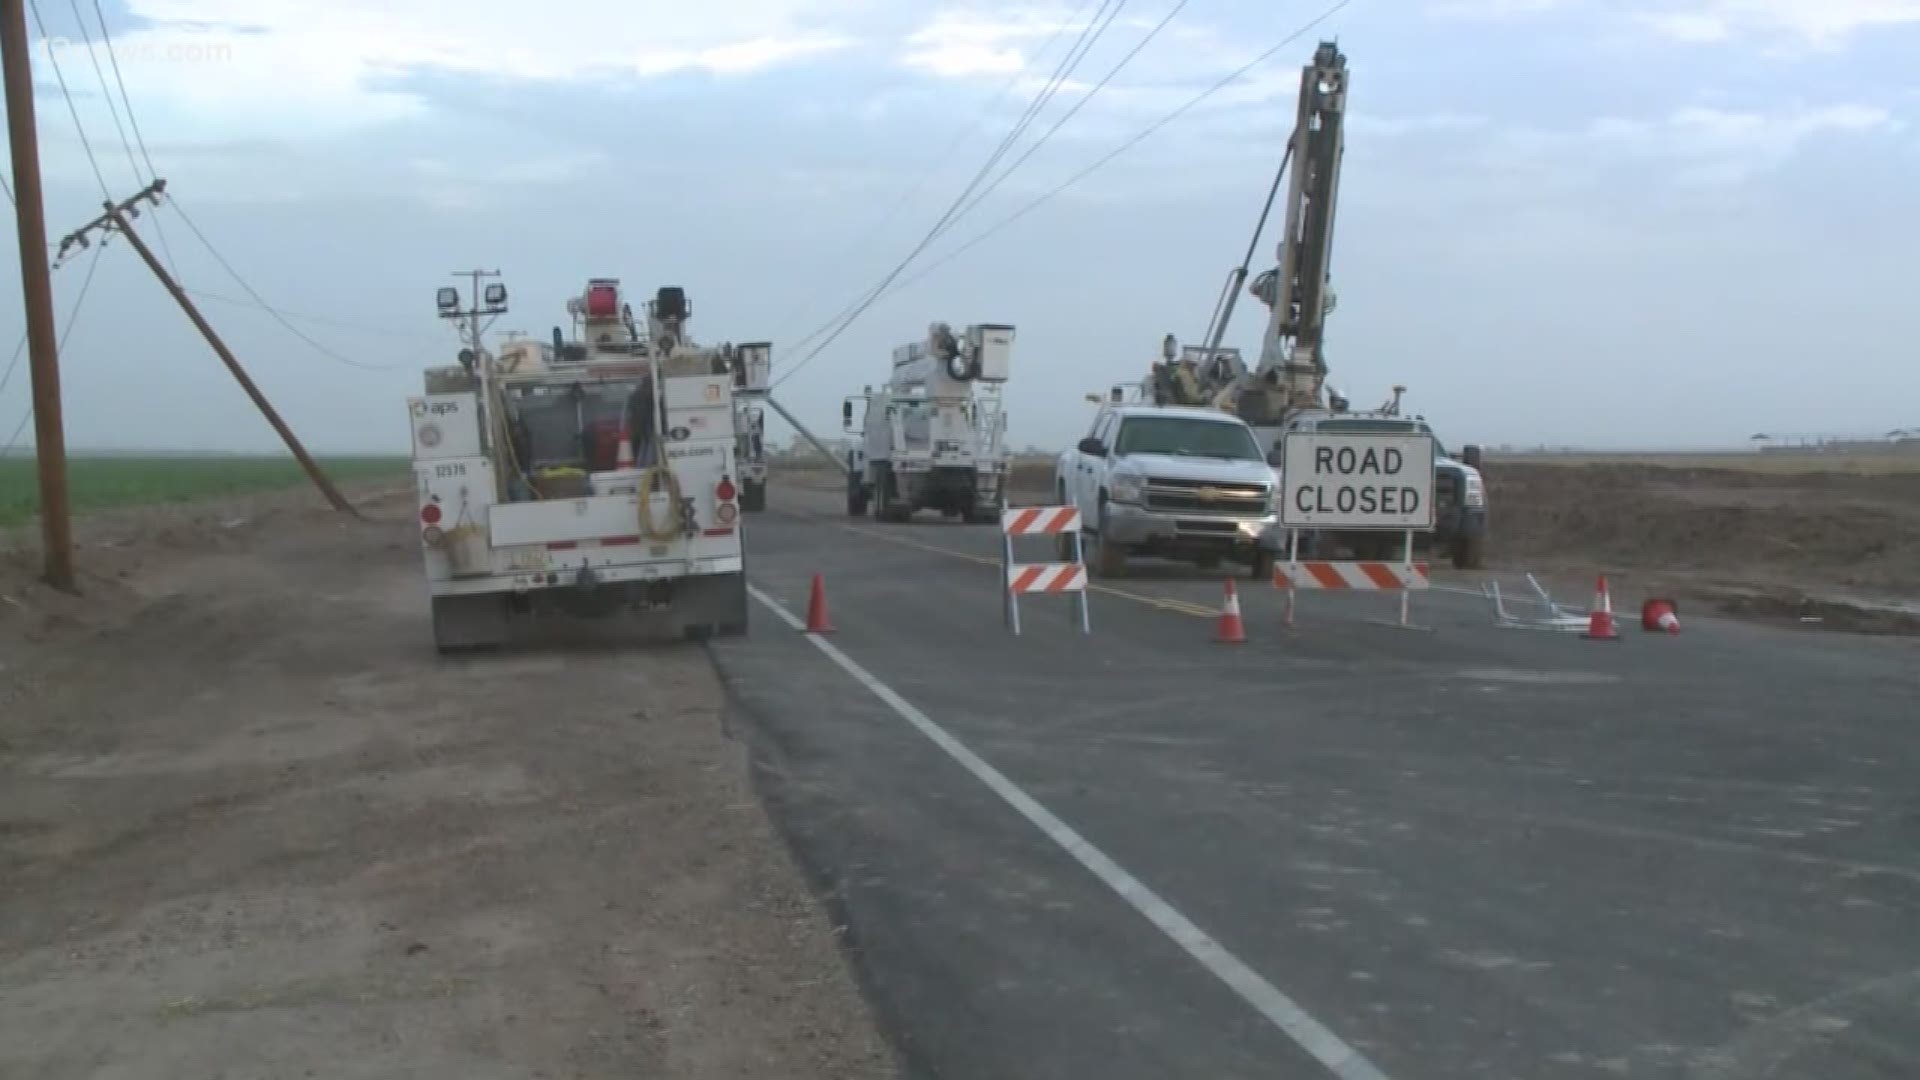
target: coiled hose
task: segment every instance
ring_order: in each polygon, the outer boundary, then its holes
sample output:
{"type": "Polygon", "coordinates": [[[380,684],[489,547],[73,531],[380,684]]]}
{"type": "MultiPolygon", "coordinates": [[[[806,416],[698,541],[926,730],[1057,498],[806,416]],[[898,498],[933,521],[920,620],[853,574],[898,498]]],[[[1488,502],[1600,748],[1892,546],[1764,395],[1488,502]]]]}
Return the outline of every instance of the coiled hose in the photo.
{"type": "Polygon", "coordinates": [[[650,466],[643,469],[638,488],[638,522],[641,535],[648,540],[657,542],[670,540],[678,536],[680,523],[677,519],[682,502],[682,492],[677,478],[671,470],[664,466],[650,466]],[[666,489],[675,517],[663,531],[655,529],[651,511],[651,499],[658,476],[664,476],[666,489]]]}

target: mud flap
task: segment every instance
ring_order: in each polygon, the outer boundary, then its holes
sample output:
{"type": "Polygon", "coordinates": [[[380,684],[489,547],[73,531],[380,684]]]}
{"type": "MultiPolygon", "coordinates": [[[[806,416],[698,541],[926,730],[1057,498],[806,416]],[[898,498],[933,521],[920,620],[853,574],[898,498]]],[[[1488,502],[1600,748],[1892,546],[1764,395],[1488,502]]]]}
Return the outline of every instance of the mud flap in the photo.
{"type": "Polygon", "coordinates": [[[701,640],[713,637],[744,636],[748,630],[748,599],[746,575],[742,572],[685,578],[678,581],[674,602],[675,614],[683,635],[690,639],[701,640]]]}
{"type": "Polygon", "coordinates": [[[508,641],[510,633],[509,615],[506,596],[499,594],[436,596],[431,601],[433,635],[436,647],[443,654],[504,644],[508,641]]]}

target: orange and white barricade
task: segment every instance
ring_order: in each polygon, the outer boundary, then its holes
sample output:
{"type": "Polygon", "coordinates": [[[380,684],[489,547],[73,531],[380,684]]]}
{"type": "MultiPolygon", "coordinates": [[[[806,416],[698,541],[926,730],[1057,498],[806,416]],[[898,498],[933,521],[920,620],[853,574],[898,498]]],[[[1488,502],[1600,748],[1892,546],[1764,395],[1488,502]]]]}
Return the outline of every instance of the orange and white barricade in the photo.
{"type": "Polygon", "coordinates": [[[1082,633],[1091,633],[1086,596],[1087,578],[1082,549],[1081,514],[1074,506],[1003,507],[1001,519],[1005,619],[1013,634],[1020,635],[1019,597],[1024,594],[1072,594],[1076,598],[1082,633]],[[1071,538],[1071,561],[1016,563],[1013,549],[1015,537],[1039,537],[1054,542],[1056,554],[1064,555],[1058,542],[1061,537],[1071,538]]]}
{"type": "Polygon", "coordinates": [[[1412,534],[1407,534],[1405,558],[1395,561],[1349,561],[1297,560],[1297,531],[1287,561],[1275,563],[1272,584],[1287,591],[1286,624],[1293,625],[1297,592],[1302,589],[1341,591],[1375,591],[1400,593],[1398,626],[1410,628],[1409,609],[1411,592],[1431,589],[1430,565],[1412,560],[1412,534]]]}

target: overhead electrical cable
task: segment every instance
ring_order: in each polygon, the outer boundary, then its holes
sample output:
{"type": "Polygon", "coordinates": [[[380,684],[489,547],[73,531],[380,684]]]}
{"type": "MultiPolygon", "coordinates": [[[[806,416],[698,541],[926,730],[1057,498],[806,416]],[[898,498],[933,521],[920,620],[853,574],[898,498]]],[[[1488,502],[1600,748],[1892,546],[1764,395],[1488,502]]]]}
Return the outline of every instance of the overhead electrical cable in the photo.
{"type": "Polygon", "coordinates": [[[1100,4],[1059,63],[988,158],[912,251],[871,289],[864,291],[837,314],[790,347],[794,351],[832,331],[829,337],[774,383],[776,387],[809,362],[870,305],[882,289],[927,247],[1030,125],[1085,54],[1085,47],[1101,33],[1125,5],[1126,0],[1102,0],[1100,4]]]}
{"type": "Polygon", "coordinates": [[[888,274],[849,309],[829,323],[832,329],[798,362],[773,383],[773,389],[789,380],[816,358],[856,321],[887,289],[890,284],[945,230],[973,194],[1053,97],[1124,7],[1127,0],[1104,0],[1055,71],[996,149],[922,239],[888,274]]]}
{"type": "MultiPolygon", "coordinates": [[[[976,114],[958,129],[944,150],[936,156],[904,193],[895,200],[875,225],[863,233],[861,239],[844,250],[836,262],[845,262],[866,249],[883,233],[885,229],[940,170],[941,166],[956,153],[963,142],[978,129],[984,120],[1028,73],[1024,63],[1008,79],[993,96],[986,100],[976,114]]],[[[1082,0],[1080,6],[1066,19],[1057,24],[1045,43],[1034,54],[1035,58],[1048,54],[1062,34],[1073,25],[1090,0],[1082,0]]],[[[797,319],[806,306],[804,301],[776,324],[775,340],[779,340],[797,319]]],[[[802,339],[792,347],[796,350],[817,335],[817,330],[814,335],[802,339]]]]}
{"type": "Polygon", "coordinates": [[[258,292],[232,265],[218,250],[180,206],[176,197],[169,193],[164,204],[171,207],[219,264],[254,301],[256,305],[268,314],[284,328],[319,354],[347,366],[370,371],[392,370],[396,365],[388,364],[375,365],[352,359],[318,342],[296,326],[258,292]]]}
{"type": "MultiPolygon", "coordinates": [[[[108,86],[86,27],[86,20],[79,7],[79,0],[70,0],[74,15],[79,24],[88,53],[115,121],[115,125],[132,166],[137,185],[144,186],[158,177],[140,129],[112,44],[112,36],[99,0],[93,0],[92,6],[99,26],[103,46],[108,55],[119,97],[126,114],[126,128],[120,125],[119,109],[114,107],[114,90],[108,86]],[[144,176],[133,156],[135,146],[146,166],[144,176]],[[132,130],[133,142],[127,140],[127,128],[132,130]]],[[[180,275],[162,224],[157,215],[152,219],[154,230],[169,268],[178,280],[180,275]]]]}
{"type": "Polygon", "coordinates": [[[1353,0],[1339,0],[1284,39],[1142,130],[1100,158],[966,242],[887,290],[889,295],[913,284],[995,235],[1067,190],[1243,76],[1248,72],[1350,4],[1353,0]]]}
{"type": "MultiPolygon", "coordinates": [[[[102,243],[95,246],[94,257],[89,262],[87,271],[56,344],[56,355],[64,355],[67,341],[74,327],[106,245],[102,243]]],[[[30,402],[28,409],[12,433],[4,449],[0,449],[0,458],[9,457],[33,416],[33,409],[30,402]]],[[[4,388],[6,378],[0,378],[0,389],[4,388]]],[[[16,364],[20,353],[17,348],[14,359],[16,364]]],[[[12,364],[9,364],[8,378],[12,373],[12,364]]],[[[22,343],[23,347],[26,339],[23,334],[22,343]]]]}
{"type": "Polygon", "coordinates": [[[998,177],[961,209],[942,231],[942,235],[988,197],[1014,172],[1037,151],[1120,73],[1148,45],[1163,31],[1187,4],[1190,0],[1179,0],[1162,19],[1097,82],[1092,86],[998,177]]]}
{"type": "MultiPolygon", "coordinates": [[[[57,50],[48,49],[49,61],[76,128],[81,144],[98,182],[104,199],[109,202],[113,202],[113,196],[87,137],[78,111],[58,60],[57,50]]],[[[29,0],[35,22],[43,40],[50,40],[36,0],[29,0]]]]}

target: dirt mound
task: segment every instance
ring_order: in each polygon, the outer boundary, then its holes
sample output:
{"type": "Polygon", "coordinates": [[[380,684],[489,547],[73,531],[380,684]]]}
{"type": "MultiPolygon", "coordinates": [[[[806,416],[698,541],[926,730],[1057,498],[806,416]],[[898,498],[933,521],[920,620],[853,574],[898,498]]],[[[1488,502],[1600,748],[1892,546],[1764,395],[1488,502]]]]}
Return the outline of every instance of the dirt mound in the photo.
{"type": "Polygon", "coordinates": [[[1506,566],[1682,571],[1722,580],[1871,591],[1896,595],[1920,595],[1920,474],[1855,475],[1823,473],[1787,474],[1626,464],[1564,465],[1503,462],[1489,467],[1495,557],[1506,566]]]}

